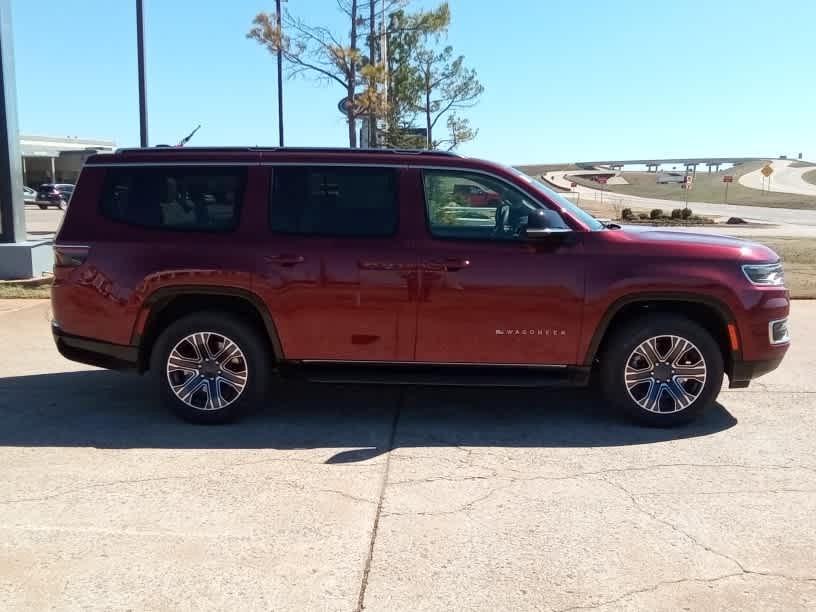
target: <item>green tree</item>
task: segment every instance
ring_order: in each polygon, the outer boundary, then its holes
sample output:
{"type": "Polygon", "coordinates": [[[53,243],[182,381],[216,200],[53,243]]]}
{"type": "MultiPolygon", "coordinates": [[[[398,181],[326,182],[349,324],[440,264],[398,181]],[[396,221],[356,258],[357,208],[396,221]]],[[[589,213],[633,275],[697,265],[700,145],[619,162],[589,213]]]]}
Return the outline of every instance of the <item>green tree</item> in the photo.
{"type": "Polygon", "coordinates": [[[386,131],[384,140],[388,146],[402,148],[422,148],[426,146],[426,139],[409,130],[415,126],[417,115],[417,103],[422,87],[421,78],[414,61],[414,56],[423,41],[435,41],[446,32],[450,22],[450,11],[447,1],[433,9],[409,14],[404,10],[393,11],[390,15],[387,30],[387,112],[385,120],[386,131]]]}
{"type": "Polygon", "coordinates": [[[469,121],[455,115],[455,111],[474,106],[484,90],[474,69],[465,68],[463,56],[454,57],[452,46],[447,46],[440,52],[426,46],[415,53],[414,58],[415,66],[420,78],[420,94],[416,108],[424,116],[427,133],[427,147],[433,149],[445,146],[452,148],[475,137],[476,132],[470,128],[469,121]],[[447,139],[434,140],[433,131],[440,119],[451,112],[447,126],[450,134],[447,139]]]}

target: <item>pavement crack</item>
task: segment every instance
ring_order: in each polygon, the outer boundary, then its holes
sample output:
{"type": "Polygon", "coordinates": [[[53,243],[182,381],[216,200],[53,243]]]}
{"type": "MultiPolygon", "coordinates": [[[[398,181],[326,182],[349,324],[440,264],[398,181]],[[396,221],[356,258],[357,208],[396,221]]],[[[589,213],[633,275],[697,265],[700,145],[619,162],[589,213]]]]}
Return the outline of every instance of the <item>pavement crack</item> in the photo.
{"type": "Polygon", "coordinates": [[[385,463],[370,539],[359,590],[355,612],[361,612],[365,607],[365,597],[368,584],[379,525],[389,475],[392,453],[395,447],[396,433],[405,400],[405,391],[400,388],[398,399],[395,407],[390,434],[386,451],[385,463]]]}
{"type": "Polygon", "coordinates": [[[816,582],[816,578],[801,578],[793,577],[782,574],[767,573],[750,571],[738,571],[710,578],[686,578],[660,581],[650,586],[631,590],[624,593],[617,597],[599,602],[594,604],[570,606],[556,610],[555,612],[573,612],[577,610],[593,610],[616,604],[641,594],[654,592],[665,586],[679,585],[688,583],[709,584],[735,577],[740,577],[746,575],[760,575],[766,577],[788,580],[799,582],[816,582]]]}
{"type": "MultiPolygon", "coordinates": [[[[67,488],[44,495],[11,499],[0,500],[0,505],[7,505],[20,503],[41,502],[88,490],[154,482],[171,481],[180,481],[211,477],[235,466],[227,466],[216,470],[196,474],[167,476],[137,479],[124,479],[86,484],[81,486],[67,488]]],[[[330,488],[312,489],[304,485],[300,482],[282,479],[266,478],[267,481],[280,485],[289,487],[306,493],[313,492],[319,492],[338,495],[355,502],[373,504],[374,500],[354,496],[346,492],[330,488]]]]}
{"type": "Polygon", "coordinates": [[[664,586],[675,585],[692,582],[695,583],[711,583],[726,579],[731,577],[740,576],[742,572],[735,572],[708,579],[692,578],[688,578],[666,581],[661,581],[651,586],[628,591],[615,598],[588,605],[577,605],[559,609],[555,612],[572,612],[578,610],[591,610],[619,603],[634,596],[645,593],[653,592],[664,586]]]}
{"type": "Polygon", "coordinates": [[[600,480],[624,493],[630,500],[635,509],[655,521],[664,525],[685,538],[694,545],[712,554],[728,561],[736,566],[740,573],[747,573],[746,569],[740,561],[724,553],[714,550],[709,546],[701,542],[691,534],[669,521],[659,517],[653,512],[641,505],[634,493],[624,486],[601,476],[600,480]]]}

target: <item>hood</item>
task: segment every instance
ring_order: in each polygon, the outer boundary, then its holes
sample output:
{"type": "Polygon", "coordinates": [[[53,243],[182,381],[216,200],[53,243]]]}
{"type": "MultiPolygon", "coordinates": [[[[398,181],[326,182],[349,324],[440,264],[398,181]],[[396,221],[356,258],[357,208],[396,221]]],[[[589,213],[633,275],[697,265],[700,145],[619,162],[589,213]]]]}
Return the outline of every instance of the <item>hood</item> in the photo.
{"type": "Polygon", "coordinates": [[[616,230],[624,241],[638,245],[643,249],[654,250],[656,254],[721,259],[766,263],[779,261],[779,257],[773,250],[757,242],[714,233],[698,233],[647,226],[625,226],[620,230],[616,230]]]}

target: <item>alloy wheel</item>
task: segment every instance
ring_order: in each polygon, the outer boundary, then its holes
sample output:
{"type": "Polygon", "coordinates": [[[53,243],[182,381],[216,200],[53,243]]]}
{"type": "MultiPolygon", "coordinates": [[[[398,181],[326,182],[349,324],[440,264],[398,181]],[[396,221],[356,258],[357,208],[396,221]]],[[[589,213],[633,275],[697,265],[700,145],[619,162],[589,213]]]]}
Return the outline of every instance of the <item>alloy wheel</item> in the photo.
{"type": "Polygon", "coordinates": [[[626,362],[624,375],[627,392],[633,401],[644,410],[657,413],[670,413],[682,411],[698,399],[705,385],[707,370],[705,360],[699,348],[689,340],[675,335],[662,335],[649,338],[638,345],[631,353],[626,362]]]}
{"type": "Polygon", "coordinates": [[[232,340],[221,334],[213,332],[198,332],[183,337],[172,349],[167,360],[166,370],[168,382],[172,391],[179,400],[196,409],[208,411],[223,409],[236,401],[246,389],[248,370],[246,357],[240,347],[232,340]]]}

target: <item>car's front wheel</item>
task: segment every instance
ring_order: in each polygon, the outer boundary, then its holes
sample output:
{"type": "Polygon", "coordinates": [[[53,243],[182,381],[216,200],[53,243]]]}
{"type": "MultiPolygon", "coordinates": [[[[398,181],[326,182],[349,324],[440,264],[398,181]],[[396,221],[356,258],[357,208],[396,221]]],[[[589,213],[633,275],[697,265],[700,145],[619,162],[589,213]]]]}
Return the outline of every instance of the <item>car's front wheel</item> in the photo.
{"type": "Polygon", "coordinates": [[[158,383],[163,402],[178,416],[189,422],[211,424],[233,421],[244,414],[261,399],[271,365],[266,345],[256,330],[240,319],[225,313],[203,312],[190,315],[174,322],[158,337],[152,353],[151,371],[158,383]]]}
{"type": "Polygon", "coordinates": [[[714,403],[722,385],[723,373],[723,358],[719,346],[707,330],[682,316],[655,314],[631,322],[621,329],[615,331],[605,344],[605,349],[601,357],[601,382],[605,396],[628,415],[645,424],[655,426],[670,426],[689,422],[714,403]]]}

